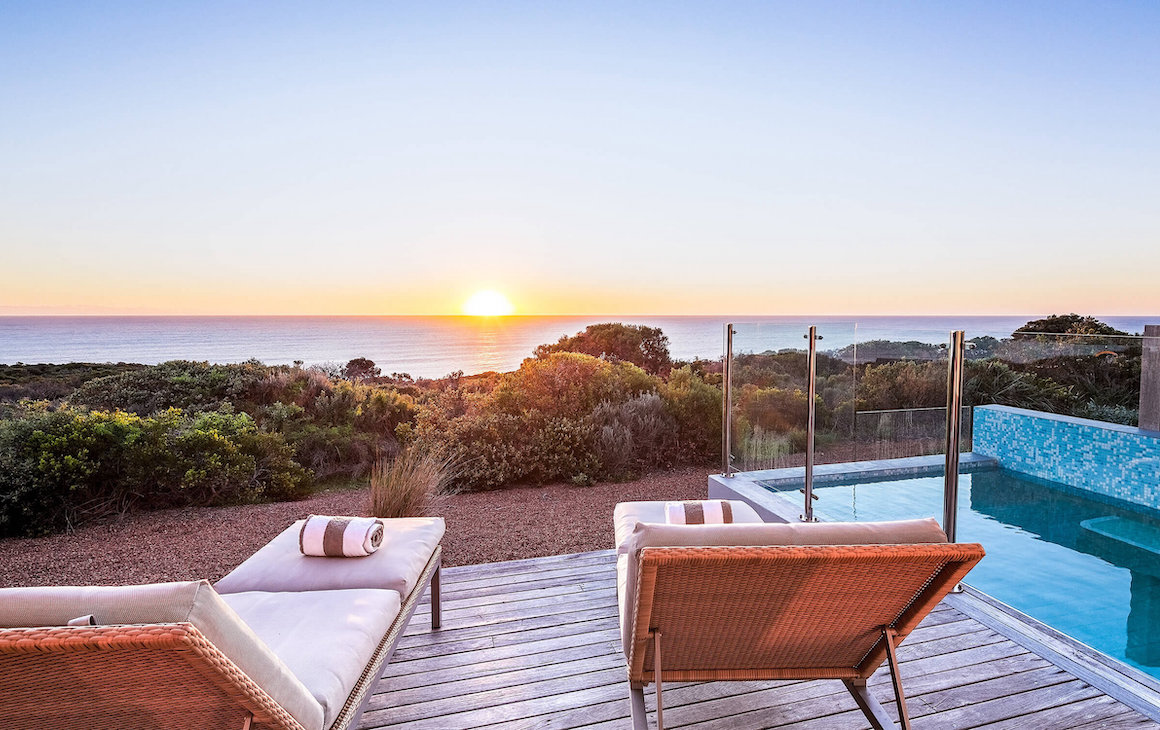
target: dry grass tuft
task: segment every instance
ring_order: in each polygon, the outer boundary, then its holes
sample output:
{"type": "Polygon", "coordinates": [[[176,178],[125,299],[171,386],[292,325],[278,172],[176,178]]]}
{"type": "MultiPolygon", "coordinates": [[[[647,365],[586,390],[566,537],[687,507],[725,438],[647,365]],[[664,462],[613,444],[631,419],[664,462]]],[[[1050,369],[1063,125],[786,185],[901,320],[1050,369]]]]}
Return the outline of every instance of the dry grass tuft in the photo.
{"type": "Polygon", "coordinates": [[[404,449],[391,461],[377,461],[372,470],[370,484],[371,512],[373,516],[387,518],[423,516],[431,514],[439,498],[449,493],[455,474],[455,469],[450,460],[437,457],[426,451],[410,447],[404,449]]]}

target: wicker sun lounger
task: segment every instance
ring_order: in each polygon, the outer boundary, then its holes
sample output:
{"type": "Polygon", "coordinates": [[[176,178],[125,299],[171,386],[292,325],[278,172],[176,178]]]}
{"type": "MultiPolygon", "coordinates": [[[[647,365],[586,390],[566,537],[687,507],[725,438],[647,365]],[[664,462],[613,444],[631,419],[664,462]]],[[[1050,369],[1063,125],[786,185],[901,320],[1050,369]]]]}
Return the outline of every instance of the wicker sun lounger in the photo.
{"type": "Polygon", "coordinates": [[[431,590],[432,627],[439,628],[442,519],[413,518],[389,524],[383,548],[367,558],[305,558],[294,551],[297,524],[289,528],[214,587],[204,581],[115,587],[0,588],[0,727],[9,730],[121,730],[125,728],[169,730],[346,730],[355,726],[428,585],[431,590]],[[83,614],[93,616],[101,625],[62,625],[83,614]]]}
{"type": "MultiPolygon", "coordinates": [[[[633,521],[655,517],[653,503],[626,503],[617,507],[621,609],[634,729],[647,729],[643,687],[656,683],[657,729],[663,728],[663,681],[841,679],[874,729],[894,728],[894,723],[867,689],[867,680],[885,660],[888,664],[902,728],[910,726],[895,650],[897,646],[984,555],[978,544],[949,544],[933,519],[906,523],[810,524],[661,525],[633,521]]],[[[744,513],[743,503],[734,511],[744,513]]]]}

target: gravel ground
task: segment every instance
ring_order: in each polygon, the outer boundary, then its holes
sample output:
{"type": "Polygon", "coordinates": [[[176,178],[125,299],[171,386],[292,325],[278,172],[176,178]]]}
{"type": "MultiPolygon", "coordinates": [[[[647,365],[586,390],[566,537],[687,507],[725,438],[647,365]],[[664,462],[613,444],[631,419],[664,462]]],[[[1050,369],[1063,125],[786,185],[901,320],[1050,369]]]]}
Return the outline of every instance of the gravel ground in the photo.
{"type": "MultiPolygon", "coordinates": [[[[64,534],[40,538],[0,540],[0,586],[129,584],[205,578],[216,581],[295,520],[310,514],[366,514],[368,499],[366,490],[325,491],[305,501],[220,508],[201,508],[141,513],[64,534]]],[[[434,511],[447,520],[447,533],[443,541],[445,565],[462,565],[613,548],[612,511],[616,502],[636,500],[705,498],[709,469],[687,468],[651,474],[632,482],[579,487],[562,484],[456,495],[444,498],[434,511]]]]}

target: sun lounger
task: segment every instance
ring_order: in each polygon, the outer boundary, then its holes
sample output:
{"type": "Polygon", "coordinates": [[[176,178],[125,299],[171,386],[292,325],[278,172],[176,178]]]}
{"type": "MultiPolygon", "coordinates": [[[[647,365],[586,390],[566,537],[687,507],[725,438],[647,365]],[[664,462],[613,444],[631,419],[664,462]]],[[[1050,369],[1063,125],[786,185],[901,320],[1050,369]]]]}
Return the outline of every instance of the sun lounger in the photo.
{"type": "Polygon", "coordinates": [[[213,587],[204,581],[139,586],[14,588],[0,590],[0,727],[7,729],[98,730],[120,728],[263,730],[343,730],[354,727],[427,586],[431,588],[432,627],[440,624],[439,577],[443,521],[437,517],[388,520],[383,546],[371,556],[356,558],[309,558],[299,554],[296,541],[301,522],[294,524],[213,587]],[[70,620],[91,615],[98,625],[69,626],[70,620]]]}
{"type": "Polygon", "coordinates": [[[663,728],[663,681],[841,679],[874,728],[894,727],[892,721],[866,687],[866,681],[884,661],[888,663],[902,727],[910,727],[895,651],[898,645],[984,555],[978,544],[949,544],[935,520],[877,523],[763,524],[743,502],[732,503],[740,525],[664,525],[664,502],[639,502],[618,504],[615,513],[620,613],[634,728],[647,729],[643,687],[656,683],[657,728],[663,728]]]}

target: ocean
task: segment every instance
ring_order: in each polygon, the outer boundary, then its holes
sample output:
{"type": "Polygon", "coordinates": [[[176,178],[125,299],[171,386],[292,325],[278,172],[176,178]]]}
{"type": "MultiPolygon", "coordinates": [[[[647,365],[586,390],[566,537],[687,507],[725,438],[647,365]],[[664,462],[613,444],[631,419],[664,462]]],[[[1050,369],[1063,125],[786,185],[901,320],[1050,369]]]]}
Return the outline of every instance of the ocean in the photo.
{"type": "MultiPolygon", "coordinates": [[[[614,321],[660,327],[669,338],[672,357],[681,359],[721,357],[724,323],[736,323],[735,352],[800,347],[807,327],[816,323],[822,336],[821,349],[835,349],[852,343],[880,339],[946,342],[951,329],[964,329],[968,338],[982,336],[1005,337],[1035,316],[734,317],[723,316],[518,316],[494,318],[451,316],[234,316],[0,316],[0,363],[129,362],[151,364],[179,358],[229,364],[253,358],[268,364],[287,364],[300,360],[307,364],[342,363],[356,357],[371,358],[386,374],[397,372],[419,377],[439,377],[460,369],[468,374],[516,369],[538,344],[554,342],[593,323],[614,321]]],[[[1142,332],[1145,324],[1160,324],[1160,316],[1107,316],[1100,319],[1126,332],[1142,332]]]]}

